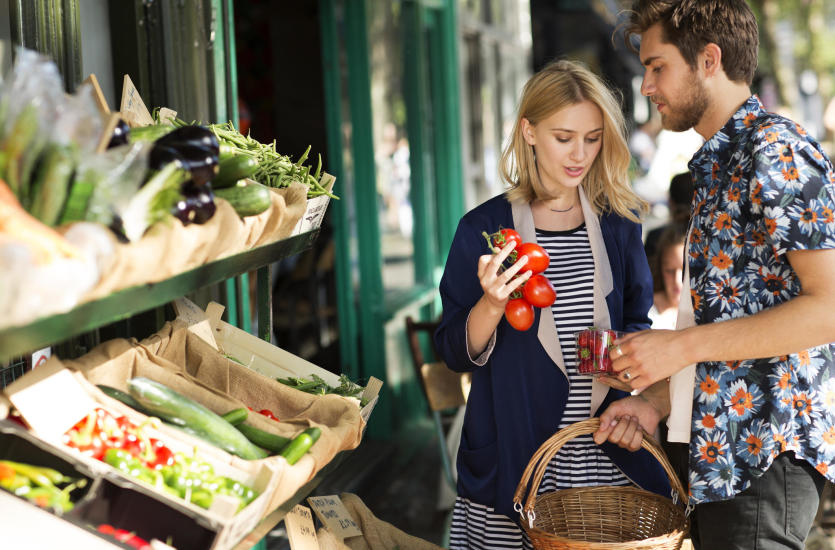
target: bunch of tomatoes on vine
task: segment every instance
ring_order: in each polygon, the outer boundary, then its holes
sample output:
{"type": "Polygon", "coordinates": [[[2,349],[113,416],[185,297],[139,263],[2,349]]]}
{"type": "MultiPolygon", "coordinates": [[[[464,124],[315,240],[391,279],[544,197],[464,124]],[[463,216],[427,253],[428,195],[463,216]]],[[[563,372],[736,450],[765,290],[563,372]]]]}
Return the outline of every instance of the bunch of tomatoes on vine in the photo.
{"type": "Polygon", "coordinates": [[[514,291],[505,307],[505,318],[514,329],[521,331],[526,331],[531,327],[534,321],[534,307],[542,308],[551,306],[556,298],[556,293],[551,283],[543,273],[550,263],[550,259],[546,251],[539,245],[533,242],[524,242],[518,232],[509,228],[501,228],[492,234],[482,233],[486,240],[491,251],[495,254],[509,242],[515,242],[515,247],[506,260],[508,267],[524,257],[528,258],[527,263],[523,269],[531,271],[533,275],[519,288],[514,291]]]}

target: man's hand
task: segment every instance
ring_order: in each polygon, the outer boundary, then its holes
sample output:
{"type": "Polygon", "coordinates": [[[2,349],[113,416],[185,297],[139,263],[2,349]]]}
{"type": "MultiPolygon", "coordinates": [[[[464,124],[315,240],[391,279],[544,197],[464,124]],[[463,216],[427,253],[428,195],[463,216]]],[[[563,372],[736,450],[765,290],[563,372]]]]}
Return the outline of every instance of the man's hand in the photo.
{"type": "Polygon", "coordinates": [[[595,443],[600,444],[607,440],[634,452],[640,448],[643,437],[642,429],[651,433],[655,430],[662,416],[661,412],[649,401],[641,395],[635,395],[613,402],[600,417],[600,427],[593,435],[595,443]]]}
{"type": "Polygon", "coordinates": [[[666,379],[693,362],[688,359],[687,348],[683,341],[683,331],[663,330],[647,330],[635,333],[631,333],[617,340],[609,352],[612,362],[612,367],[618,379],[630,385],[632,389],[643,389],[660,380],[666,379]]]}

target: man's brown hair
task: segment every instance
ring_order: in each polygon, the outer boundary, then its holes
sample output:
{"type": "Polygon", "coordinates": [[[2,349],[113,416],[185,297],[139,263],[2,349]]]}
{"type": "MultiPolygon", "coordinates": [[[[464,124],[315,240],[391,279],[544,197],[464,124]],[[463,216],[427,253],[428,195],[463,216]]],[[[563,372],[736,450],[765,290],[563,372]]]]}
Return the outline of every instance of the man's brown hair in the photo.
{"type": "Polygon", "coordinates": [[[722,67],[730,80],[751,85],[756,70],[759,40],[757,22],[755,17],[745,0],[635,0],[632,6],[629,23],[626,29],[626,38],[642,34],[657,23],[661,23],[663,40],[677,47],[685,60],[692,68],[696,68],[697,56],[708,43],[715,43],[722,50],[722,67]]]}

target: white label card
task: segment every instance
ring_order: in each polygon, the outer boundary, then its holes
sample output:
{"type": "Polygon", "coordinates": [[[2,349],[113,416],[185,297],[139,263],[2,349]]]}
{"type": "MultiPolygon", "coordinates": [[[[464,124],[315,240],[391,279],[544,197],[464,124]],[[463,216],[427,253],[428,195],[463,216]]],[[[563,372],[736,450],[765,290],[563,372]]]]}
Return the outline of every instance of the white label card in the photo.
{"type": "Polygon", "coordinates": [[[319,545],[314,526],[312,514],[310,509],[304,506],[297,505],[285,515],[284,520],[291,549],[294,550],[319,550],[319,545]]]}
{"type": "Polygon", "coordinates": [[[340,498],[336,495],[324,496],[309,497],[307,501],[320,520],[326,527],[330,531],[338,538],[342,540],[352,537],[362,535],[362,532],[345,507],[340,498]]]}

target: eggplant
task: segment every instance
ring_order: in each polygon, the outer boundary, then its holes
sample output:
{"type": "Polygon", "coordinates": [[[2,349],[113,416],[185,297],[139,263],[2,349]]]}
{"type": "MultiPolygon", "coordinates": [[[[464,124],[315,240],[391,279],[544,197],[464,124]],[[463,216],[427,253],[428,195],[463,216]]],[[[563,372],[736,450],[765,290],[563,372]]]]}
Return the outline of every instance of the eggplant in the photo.
{"type": "Polygon", "coordinates": [[[179,156],[185,167],[190,173],[195,184],[202,185],[212,181],[217,170],[218,160],[217,154],[213,154],[209,149],[202,147],[190,145],[179,145],[172,148],[179,156]]]}
{"type": "Polygon", "coordinates": [[[158,171],[171,162],[178,162],[182,167],[187,167],[187,163],[181,156],[178,151],[172,148],[158,145],[154,145],[151,149],[149,156],[148,166],[151,170],[158,171]]]}
{"type": "Polygon", "coordinates": [[[201,224],[205,223],[214,215],[216,208],[214,201],[214,197],[210,183],[202,184],[198,184],[192,180],[181,186],[181,197],[174,206],[171,213],[185,225],[189,225],[190,223],[201,224]]]}
{"type": "Polygon", "coordinates": [[[119,119],[114,129],[107,147],[107,149],[127,144],[129,142],[130,128],[122,119],[119,119]]]}
{"type": "Polygon", "coordinates": [[[220,152],[219,142],[212,131],[205,127],[197,125],[189,125],[180,127],[170,132],[164,136],[156,140],[156,144],[180,150],[181,146],[198,147],[206,149],[216,158],[220,152]]]}

